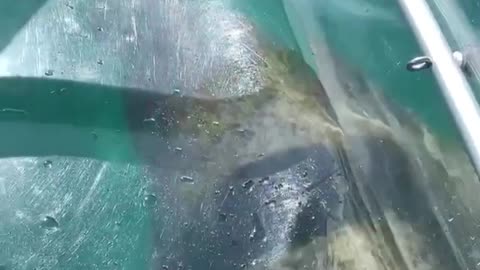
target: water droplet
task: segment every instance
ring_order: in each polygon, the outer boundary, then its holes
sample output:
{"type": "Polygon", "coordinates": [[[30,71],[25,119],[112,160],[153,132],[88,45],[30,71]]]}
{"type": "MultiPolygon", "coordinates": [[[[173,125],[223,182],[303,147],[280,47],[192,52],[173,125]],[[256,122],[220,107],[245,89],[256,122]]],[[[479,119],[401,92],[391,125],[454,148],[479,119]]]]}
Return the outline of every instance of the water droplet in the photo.
{"type": "Polygon", "coordinates": [[[276,202],[276,200],[274,199],[270,200],[269,200],[265,202],[265,205],[270,206],[275,206],[276,202]]]}
{"type": "Polygon", "coordinates": [[[155,195],[151,194],[144,196],[144,205],[148,207],[154,206],[156,204],[157,198],[155,195]]]}
{"type": "Polygon", "coordinates": [[[213,121],[212,124],[217,126],[221,124],[217,121],[213,121]]]}
{"type": "Polygon", "coordinates": [[[246,268],[246,264],[241,264],[240,267],[242,269],[246,268]]]}
{"type": "Polygon", "coordinates": [[[103,65],[104,63],[104,61],[100,59],[97,61],[98,66],[99,65],[103,65]]]}
{"type": "Polygon", "coordinates": [[[43,220],[41,225],[46,228],[58,228],[59,226],[59,224],[54,217],[49,216],[45,216],[43,220]]]}
{"type": "Polygon", "coordinates": [[[220,213],[219,216],[219,220],[223,222],[226,221],[227,217],[228,216],[224,213],[220,213]]]}
{"type": "Polygon", "coordinates": [[[193,183],[194,181],[194,179],[192,177],[188,176],[181,176],[180,179],[181,182],[189,183],[193,183]]]}
{"type": "Polygon", "coordinates": [[[244,189],[248,189],[252,187],[254,184],[253,180],[249,179],[251,180],[248,180],[242,184],[242,186],[244,189]]]}
{"type": "Polygon", "coordinates": [[[166,265],[162,265],[162,269],[164,270],[168,270],[170,268],[166,265]]]}
{"type": "Polygon", "coordinates": [[[115,221],[114,226],[114,230],[117,231],[120,229],[121,222],[119,221],[115,221]]]}
{"type": "Polygon", "coordinates": [[[215,190],[214,194],[215,192],[215,195],[220,195],[221,191],[220,193],[220,190],[215,190]]]}
{"type": "Polygon", "coordinates": [[[45,76],[53,76],[54,75],[54,71],[50,69],[45,72],[45,76]]]}
{"type": "Polygon", "coordinates": [[[103,32],[103,28],[101,27],[97,27],[97,31],[102,32],[103,32]]]}
{"type": "Polygon", "coordinates": [[[152,124],[156,123],[156,119],[152,117],[151,118],[147,118],[142,121],[145,123],[152,124]]]}
{"type": "Polygon", "coordinates": [[[11,108],[2,108],[0,111],[3,113],[9,113],[22,114],[26,114],[28,113],[24,110],[11,108]]]}
{"type": "Polygon", "coordinates": [[[51,160],[47,160],[43,162],[43,166],[46,168],[52,168],[53,162],[51,160]]]}
{"type": "Polygon", "coordinates": [[[259,157],[263,157],[266,155],[263,153],[261,153],[256,156],[258,157],[261,158],[259,157]]]}
{"type": "Polygon", "coordinates": [[[177,152],[181,152],[184,150],[180,147],[176,147],[175,150],[177,152]]]}
{"type": "Polygon", "coordinates": [[[174,90],[173,88],[173,93],[176,94],[180,94],[181,93],[180,89],[176,88],[174,90]]]}
{"type": "Polygon", "coordinates": [[[305,170],[302,174],[302,178],[303,176],[304,178],[308,176],[308,172],[306,171],[305,170]]]}
{"type": "Polygon", "coordinates": [[[449,217],[448,222],[451,222],[455,219],[453,218],[454,217],[450,218],[449,217]]]}
{"type": "Polygon", "coordinates": [[[249,236],[249,240],[252,241],[254,241],[256,237],[257,233],[256,227],[255,226],[249,236]]]}
{"type": "Polygon", "coordinates": [[[66,3],[65,2],[65,6],[73,10],[74,8],[74,6],[70,5],[72,4],[66,3]]]}

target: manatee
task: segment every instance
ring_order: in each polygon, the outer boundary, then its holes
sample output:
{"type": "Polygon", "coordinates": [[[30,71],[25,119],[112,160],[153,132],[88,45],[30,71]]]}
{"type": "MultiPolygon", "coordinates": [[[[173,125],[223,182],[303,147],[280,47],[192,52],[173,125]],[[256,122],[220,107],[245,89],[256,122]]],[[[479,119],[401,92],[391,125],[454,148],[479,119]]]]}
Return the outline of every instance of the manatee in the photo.
{"type": "MultiPolygon", "coordinates": [[[[105,139],[95,135],[94,130],[105,130],[113,135],[128,130],[140,160],[119,160],[126,163],[137,162],[144,166],[146,178],[153,179],[148,187],[152,206],[153,251],[150,255],[152,269],[317,269],[458,269],[473,265],[474,259],[466,258],[457,239],[467,244],[475,231],[475,225],[465,222],[447,224],[446,214],[453,214],[456,219],[473,211],[465,207],[477,201],[471,197],[459,198],[454,205],[450,199],[459,188],[478,190],[478,186],[463,180],[464,187],[454,182],[460,177],[473,177],[467,164],[456,172],[447,154],[453,152],[463,157],[456,145],[446,152],[423,124],[374,90],[359,71],[352,71],[336,57],[329,70],[313,71],[299,52],[264,41],[247,20],[215,12],[215,8],[205,5],[198,9],[186,7],[183,1],[156,2],[164,13],[160,21],[148,20],[145,27],[160,30],[161,36],[153,41],[152,59],[161,66],[149,87],[123,87],[66,80],[13,77],[0,79],[2,128],[8,136],[0,142],[0,155],[4,157],[57,155],[86,157],[109,160],[113,157],[98,156],[94,146],[105,139]],[[105,106],[112,106],[129,121],[126,126],[100,113],[105,106]],[[209,30],[210,41],[196,27],[193,32],[190,26],[200,22],[209,30]],[[225,52],[234,47],[233,60],[221,57],[218,48],[225,52]],[[91,142],[92,147],[77,147],[72,139],[91,142]],[[332,73],[341,82],[337,88],[328,83],[332,73]],[[48,134],[48,141],[36,142],[34,137],[40,133],[48,134]],[[179,91],[173,91],[174,80],[183,80],[179,91]],[[227,35],[240,32],[241,39],[227,39],[227,35]],[[217,22],[204,15],[217,14],[217,22]],[[195,52],[200,52],[200,61],[194,62],[195,52]],[[223,24],[224,19],[235,25],[223,24]]],[[[158,16],[156,7],[147,6],[141,11],[158,16]]],[[[139,80],[144,77],[143,67],[137,64],[139,71],[132,76],[139,80]]],[[[318,62],[326,61],[333,56],[318,53],[318,62]]],[[[145,44],[145,36],[155,35],[138,35],[136,43],[145,44]]],[[[133,59],[140,46],[128,51],[133,59]]]]}
{"type": "MultiPolygon", "coordinates": [[[[446,233],[445,218],[438,213],[438,206],[453,190],[442,190],[442,194],[432,194],[438,187],[433,178],[444,184],[452,180],[447,169],[437,158],[425,139],[432,135],[416,118],[373,90],[360,73],[342,73],[349,94],[343,107],[332,108],[325,90],[320,82],[313,84],[316,91],[307,91],[295,84],[289,84],[286,78],[301,82],[317,81],[315,74],[297,55],[284,62],[265,57],[266,62],[279,63],[276,67],[267,65],[266,74],[273,74],[264,89],[270,91],[268,108],[255,106],[255,111],[242,120],[235,119],[233,127],[251,131],[247,141],[252,147],[234,147],[229,160],[223,149],[239,142],[230,140],[228,131],[205,150],[194,149],[193,153],[208,153],[204,160],[212,164],[206,171],[218,173],[204,177],[195,170],[197,185],[185,187],[177,181],[171,187],[166,183],[176,178],[175,173],[163,178],[159,186],[161,197],[168,198],[166,203],[160,206],[159,214],[165,212],[174,213],[174,218],[157,222],[163,228],[158,235],[156,254],[161,264],[169,268],[210,269],[238,268],[265,269],[415,269],[419,267],[446,269],[453,269],[466,264],[465,259],[459,255],[451,234],[446,233]],[[258,140],[272,132],[271,141],[279,140],[283,142],[275,147],[258,140]],[[300,111],[294,125],[289,127],[289,117],[282,109],[291,112],[300,111]],[[282,70],[305,70],[298,73],[291,72],[275,77],[278,73],[267,69],[273,67],[282,70]],[[176,221],[185,229],[169,228],[168,224],[176,221]],[[291,127],[306,127],[306,132],[300,133],[291,127]],[[314,168],[314,173],[302,171],[301,167],[314,168]],[[281,108],[271,104],[289,104],[281,108]],[[167,201],[175,201],[181,203],[172,205],[167,201]],[[341,121],[336,112],[341,109],[341,121]],[[271,114],[262,113],[272,108],[271,114]],[[187,196],[178,196],[186,191],[187,196]],[[362,110],[369,112],[366,117],[362,110]],[[264,124],[274,122],[274,126],[264,124]],[[199,190],[202,196],[197,198],[199,190]]],[[[228,120],[219,121],[213,117],[212,122],[230,124],[228,120]]],[[[206,138],[201,136],[196,142],[207,142],[206,138]]],[[[204,134],[212,134],[206,126],[204,134]]],[[[184,145],[179,140],[175,145],[184,145]]]]}
{"type": "Polygon", "coordinates": [[[264,56],[267,65],[262,69],[267,79],[259,92],[236,99],[226,106],[210,106],[199,110],[192,104],[169,107],[163,101],[142,111],[142,116],[131,122],[135,127],[140,118],[153,119],[156,124],[151,131],[157,136],[148,139],[139,134],[139,147],[149,160],[155,161],[150,173],[158,177],[153,189],[161,200],[157,210],[157,234],[155,240],[157,264],[167,268],[208,269],[242,268],[259,269],[414,269],[419,266],[447,269],[456,268],[463,263],[452,247],[452,243],[434,207],[435,202],[425,181],[425,174],[434,174],[439,179],[449,179],[448,174],[425,147],[422,140],[415,142],[416,152],[404,143],[416,136],[425,136],[425,128],[415,118],[386,100],[371,90],[360,74],[344,78],[348,83],[350,110],[341,112],[342,117],[348,116],[349,127],[342,126],[324,88],[311,68],[305,64],[298,53],[290,51],[264,56]],[[158,159],[160,152],[181,148],[184,161],[175,160],[175,168],[170,166],[168,160],[158,159]],[[366,117],[355,110],[357,106],[368,106],[371,117],[366,117]],[[433,167],[420,167],[415,158],[422,155],[422,164],[431,163],[433,167]],[[157,150],[153,146],[162,144],[151,140],[167,143],[167,149],[157,150]],[[193,184],[187,184],[180,178],[185,175],[191,177],[193,184]]]}
{"type": "MultiPolygon", "coordinates": [[[[166,94],[145,89],[125,88],[60,80],[27,78],[1,78],[0,83],[5,94],[1,102],[3,127],[14,122],[9,128],[13,141],[3,140],[2,156],[49,155],[70,155],[100,158],[86,148],[79,149],[72,144],[51,143],[44,147],[36,143],[30,148],[17,148],[11,146],[30,133],[21,132],[21,123],[33,127],[52,128],[51,141],[62,142],[67,135],[59,133],[57,127],[70,126],[78,138],[87,138],[93,142],[103,138],[93,138],[90,130],[105,129],[114,132],[123,128],[120,124],[96,118],[96,113],[118,93],[125,98],[125,115],[129,121],[128,129],[132,135],[141,158],[147,166],[146,174],[153,178],[150,189],[156,200],[153,228],[155,234],[152,268],[218,269],[247,267],[254,269],[321,269],[325,267],[387,269],[403,269],[415,262],[449,268],[455,260],[448,256],[451,252],[421,184],[421,171],[412,170],[412,157],[386,124],[351,113],[357,123],[354,135],[349,134],[348,141],[322,85],[314,73],[295,51],[273,53],[268,67],[278,81],[267,85],[260,92],[242,96],[217,99],[193,97],[176,93],[166,94]],[[406,243],[398,243],[398,235],[416,238],[406,243]],[[39,106],[35,100],[48,100],[47,106],[39,106]],[[423,254],[433,246],[434,252],[423,254]]],[[[409,122],[414,133],[422,130],[414,121],[409,122]]],[[[438,169],[439,177],[446,177],[438,169]]]]}

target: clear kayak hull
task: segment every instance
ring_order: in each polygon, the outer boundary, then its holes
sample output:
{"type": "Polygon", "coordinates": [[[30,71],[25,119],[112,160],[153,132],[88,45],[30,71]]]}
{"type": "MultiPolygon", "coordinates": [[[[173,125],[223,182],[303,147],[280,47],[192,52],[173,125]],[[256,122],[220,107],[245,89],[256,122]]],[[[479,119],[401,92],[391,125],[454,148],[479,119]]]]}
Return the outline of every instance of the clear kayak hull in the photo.
{"type": "Polygon", "coordinates": [[[478,264],[475,247],[479,182],[433,80],[409,73],[398,62],[419,50],[397,6],[347,2],[328,6],[328,1],[265,1],[260,5],[252,1],[134,1],[47,1],[29,6],[0,4],[0,20],[7,29],[0,39],[0,240],[0,269],[193,269],[472,269],[478,264]],[[364,31],[352,32],[350,38],[334,34],[338,30],[344,33],[363,19],[364,31]],[[407,38],[401,43],[391,28],[407,38]],[[380,35],[370,39],[369,30],[380,35]],[[372,51],[370,45],[384,51],[372,51]]]}

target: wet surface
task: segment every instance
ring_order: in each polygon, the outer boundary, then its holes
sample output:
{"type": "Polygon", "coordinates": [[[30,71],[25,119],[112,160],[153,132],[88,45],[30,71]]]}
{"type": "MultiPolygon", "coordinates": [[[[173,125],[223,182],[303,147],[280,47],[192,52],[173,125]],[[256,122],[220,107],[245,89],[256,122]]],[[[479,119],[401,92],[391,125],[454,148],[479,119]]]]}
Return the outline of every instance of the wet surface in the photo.
{"type": "MultiPolygon", "coordinates": [[[[229,1],[136,1],[38,1],[28,9],[13,11],[9,4],[0,4],[0,9],[20,14],[10,25],[0,41],[0,169],[0,269],[260,269],[292,270],[297,269],[457,269],[465,264],[453,235],[469,239],[476,237],[474,225],[461,217],[470,210],[446,200],[460,187],[451,183],[446,161],[439,159],[421,124],[390,102],[377,95],[360,71],[352,71],[338,62],[319,75],[324,79],[333,69],[340,86],[338,90],[327,80],[320,82],[315,72],[291,46],[263,37],[259,27],[229,1]],[[463,227],[468,233],[458,234],[463,227]]],[[[468,264],[474,263],[476,254],[472,248],[468,264]]]]}
{"type": "MultiPolygon", "coordinates": [[[[177,185],[167,183],[160,184],[163,209],[159,212],[169,212],[175,215],[174,220],[183,221],[184,227],[173,234],[162,231],[157,239],[158,259],[170,268],[176,268],[179,261],[187,269],[202,269],[206,268],[219,269],[244,266],[252,267],[256,265],[267,267],[271,262],[272,252],[303,246],[317,237],[326,235],[327,219],[337,216],[341,208],[341,195],[335,189],[342,181],[338,174],[334,174],[336,163],[329,148],[318,146],[305,151],[309,155],[300,161],[284,160],[290,164],[287,168],[268,162],[272,157],[266,157],[267,161],[253,162],[245,167],[254,166],[265,166],[270,169],[260,176],[241,176],[237,173],[215,183],[215,189],[208,188],[198,203],[192,202],[191,194],[183,199],[182,194],[177,192],[176,200],[170,195],[177,185]],[[311,178],[300,177],[306,170],[311,171],[311,178]],[[194,206],[194,210],[184,209],[188,205],[194,206]]],[[[168,230],[170,217],[163,217],[164,229],[168,230]]],[[[199,182],[209,181],[208,178],[199,178],[199,182]]],[[[274,157],[278,160],[282,155],[274,157]]]]}

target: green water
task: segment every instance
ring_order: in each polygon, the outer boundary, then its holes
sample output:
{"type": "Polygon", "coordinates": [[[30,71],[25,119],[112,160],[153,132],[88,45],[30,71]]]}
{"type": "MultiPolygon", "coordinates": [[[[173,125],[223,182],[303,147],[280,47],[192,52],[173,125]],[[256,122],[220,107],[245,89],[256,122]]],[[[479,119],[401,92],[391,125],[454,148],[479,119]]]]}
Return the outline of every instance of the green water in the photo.
{"type": "MultiPolygon", "coordinates": [[[[20,190],[19,196],[8,203],[12,205],[24,205],[26,201],[37,200],[38,206],[32,210],[35,215],[41,215],[43,210],[53,208],[58,191],[74,193],[76,202],[68,206],[58,219],[64,233],[56,237],[50,249],[41,249],[44,245],[42,238],[25,228],[0,226],[0,233],[14,229],[20,231],[7,239],[8,243],[0,243],[1,247],[10,244],[9,253],[0,253],[0,261],[10,262],[9,256],[19,250],[36,252],[36,262],[41,261],[40,257],[51,257],[60,252],[75,254],[74,258],[59,258],[58,266],[63,269],[91,269],[93,264],[99,269],[126,269],[148,269],[147,261],[151,253],[151,214],[143,204],[144,196],[143,192],[149,180],[144,178],[141,168],[129,164],[124,161],[138,161],[126,123],[123,96],[119,93],[111,92],[105,97],[102,91],[90,92],[90,100],[109,100],[100,111],[84,113],[69,109],[77,103],[79,96],[66,96],[62,103],[53,103],[50,96],[37,97],[34,103],[50,109],[45,112],[55,119],[59,110],[72,112],[61,116],[71,123],[91,123],[93,114],[98,126],[112,125],[119,130],[114,133],[101,130],[88,130],[85,134],[89,139],[76,141],[69,146],[91,154],[99,160],[86,164],[67,157],[52,158],[53,165],[50,171],[42,173],[43,168],[27,172],[25,177],[30,179],[24,186],[56,177],[61,184],[51,184],[51,190],[38,196],[32,189],[20,190]],[[93,195],[79,215],[75,215],[76,208],[89,193],[89,188],[97,177],[102,178],[97,181],[93,195]],[[59,165],[69,163],[80,167],[65,172],[59,165]],[[71,246],[81,235],[85,236],[78,248],[71,246]]],[[[429,71],[415,74],[406,72],[404,66],[406,61],[420,53],[412,34],[404,22],[395,25],[381,24],[367,16],[350,18],[332,8],[317,19],[318,23],[326,25],[328,40],[338,55],[359,68],[380,87],[383,92],[397,103],[412,110],[435,131],[445,137],[456,136],[453,125],[432,75],[429,71]]],[[[306,44],[297,44],[294,33],[289,24],[282,2],[278,0],[246,0],[234,2],[234,8],[248,16],[263,33],[277,43],[290,48],[298,49],[306,44]]],[[[54,148],[65,142],[53,141],[46,137],[36,136],[33,144],[41,142],[44,148],[54,148]]],[[[8,132],[3,132],[3,139],[13,141],[8,132]]],[[[14,145],[29,151],[33,145],[14,145]]],[[[36,135],[33,127],[27,132],[36,135]]],[[[40,157],[36,159],[41,163],[46,158],[40,157]]],[[[23,107],[13,104],[8,104],[12,107],[23,107]]],[[[386,6],[394,10],[398,8],[386,6]]]]}
{"type": "MultiPolygon", "coordinates": [[[[395,102],[404,107],[411,110],[433,130],[442,136],[449,138],[456,136],[454,126],[441,96],[437,85],[430,71],[419,73],[408,73],[404,67],[407,60],[421,53],[412,33],[403,21],[392,25],[382,24],[368,16],[348,18],[332,9],[318,19],[318,23],[326,25],[327,35],[331,47],[348,62],[360,69],[379,86],[382,91],[395,102]]],[[[117,249],[111,254],[127,269],[139,269],[146,268],[146,255],[150,253],[150,242],[149,238],[150,220],[142,207],[137,205],[126,209],[122,222],[121,235],[105,229],[96,233],[101,234],[111,234],[118,238],[117,249]]],[[[289,24],[281,1],[273,0],[249,0],[245,1],[237,1],[234,7],[248,16],[265,35],[282,45],[290,48],[299,49],[303,44],[297,44],[294,33],[289,24]]],[[[145,184],[132,180],[140,178],[140,172],[131,169],[126,176],[118,178],[112,177],[102,189],[114,188],[125,192],[111,196],[103,203],[111,207],[126,199],[139,201],[138,196],[132,195],[141,186],[145,184]]],[[[98,157],[115,157],[124,156],[125,159],[136,159],[135,154],[132,150],[130,139],[125,131],[122,136],[108,139],[109,134],[98,134],[104,141],[96,147],[98,157]]],[[[125,125],[122,110],[123,106],[121,97],[112,97],[113,102],[106,108],[99,121],[105,120],[118,122],[118,126],[125,125]]],[[[100,257],[92,256],[97,252],[96,248],[107,248],[96,244],[97,234],[92,234],[91,245],[86,245],[81,254],[85,261],[101,261],[100,257]]],[[[386,8],[398,14],[398,7],[388,5],[386,8]]],[[[109,216],[99,217],[98,223],[106,222],[109,216]]]]}
{"type": "Polygon", "coordinates": [[[295,49],[299,48],[286,14],[282,2],[278,0],[265,0],[261,1],[251,0],[246,0],[242,1],[233,1],[232,4],[233,9],[238,11],[242,14],[246,15],[253,23],[258,30],[262,33],[262,36],[267,37],[277,43],[288,48],[295,49]]]}
{"type": "MultiPolygon", "coordinates": [[[[440,90],[430,70],[416,73],[407,72],[405,68],[406,62],[414,57],[422,54],[413,34],[398,7],[384,0],[380,3],[369,1],[360,1],[358,5],[352,5],[351,9],[365,6],[360,11],[344,9],[349,3],[340,6],[327,1],[299,1],[307,2],[318,15],[314,20],[318,25],[306,25],[313,28],[320,26],[325,32],[329,45],[342,60],[363,73],[368,78],[377,85],[379,90],[396,103],[405,109],[412,111],[436,133],[446,139],[459,138],[453,121],[442,98],[440,90]],[[325,3],[318,6],[314,3],[325,3]]],[[[287,18],[281,1],[272,0],[262,1],[260,5],[258,1],[248,0],[240,3],[240,10],[244,12],[265,32],[272,36],[275,41],[291,48],[306,48],[305,44],[298,44],[287,18]]],[[[312,55],[304,52],[306,56],[312,55]]]]}
{"type": "Polygon", "coordinates": [[[361,69],[391,100],[405,108],[411,110],[438,134],[448,137],[456,136],[453,123],[442,97],[438,86],[430,70],[423,72],[414,73],[406,71],[405,65],[408,60],[422,53],[407,23],[399,13],[398,6],[392,6],[387,9],[403,21],[392,23],[383,23],[375,18],[361,17],[353,17],[349,20],[338,18],[333,10],[319,21],[326,24],[327,37],[335,51],[349,62],[361,69]]]}
{"type": "MultiPolygon", "coordinates": [[[[43,154],[57,151],[66,151],[66,156],[49,156],[23,159],[19,158],[11,163],[6,160],[2,161],[2,174],[7,180],[5,185],[9,196],[0,198],[0,212],[5,221],[0,224],[0,264],[15,269],[53,269],[100,269],[129,269],[146,269],[151,246],[151,229],[150,210],[144,206],[144,198],[148,180],[143,176],[142,169],[128,163],[136,163],[137,158],[125,119],[125,105],[121,91],[106,91],[100,87],[85,87],[84,91],[73,91],[68,85],[62,91],[46,84],[33,92],[17,88],[15,94],[2,80],[0,88],[4,90],[0,104],[2,108],[21,108],[36,115],[12,114],[0,114],[3,150],[9,152],[8,142],[18,153],[43,154]],[[73,135],[57,136],[44,130],[49,128],[47,122],[75,124],[73,135]],[[60,225],[58,231],[49,233],[38,223],[44,215],[54,216],[60,225]],[[8,122],[25,123],[23,132],[11,132],[8,122]],[[21,224],[9,221],[17,220],[19,216],[27,216],[21,224]],[[15,143],[19,133],[26,137],[19,140],[25,144],[15,143]],[[94,127],[115,127],[113,131],[94,127]],[[80,157],[71,156],[67,153],[80,153],[80,157]],[[39,127],[39,121],[44,121],[45,127],[39,127]],[[23,170],[18,174],[17,163],[23,170]],[[52,164],[44,167],[46,161],[52,164]]],[[[68,124],[65,129],[50,128],[53,133],[68,131],[68,124]]],[[[25,82],[31,87],[35,87],[33,82],[25,82]]]]}

